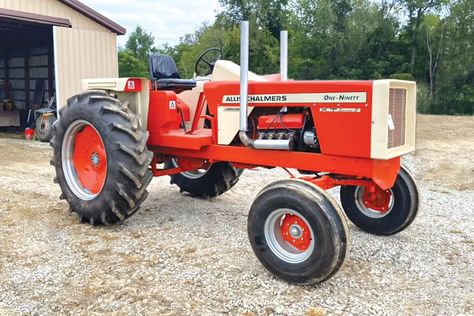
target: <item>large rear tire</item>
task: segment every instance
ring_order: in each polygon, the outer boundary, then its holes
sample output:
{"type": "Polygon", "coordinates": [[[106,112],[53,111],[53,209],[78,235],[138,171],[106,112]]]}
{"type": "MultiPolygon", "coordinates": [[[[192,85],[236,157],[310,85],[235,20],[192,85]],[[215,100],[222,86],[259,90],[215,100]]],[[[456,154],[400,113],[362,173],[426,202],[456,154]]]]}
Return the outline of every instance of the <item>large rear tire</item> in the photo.
{"type": "Polygon", "coordinates": [[[282,180],[269,185],[260,192],[252,205],[248,218],[248,232],[251,245],[258,259],[274,275],[290,283],[307,284],[313,284],[322,282],[328,279],[340,269],[345,259],[348,246],[348,231],[343,212],[335,201],[323,190],[312,184],[299,180],[282,180]]]}
{"type": "Polygon", "coordinates": [[[148,133],[140,127],[137,116],[129,110],[127,106],[99,91],[90,91],[75,96],[69,99],[66,107],[60,111],[60,119],[54,124],[55,134],[50,143],[54,150],[54,156],[52,162],[56,170],[55,182],[59,183],[62,192],[61,199],[65,199],[70,205],[70,210],[77,213],[83,221],[87,221],[93,224],[110,224],[124,220],[135,213],[146,198],[148,193],[146,189],[152,178],[152,174],[149,168],[153,155],[147,148],[148,133]]]}
{"type": "MultiPolygon", "coordinates": [[[[171,175],[170,183],[175,184],[180,188],[180,192],[188,192],[192,197],[205,198],[213,198],[226,192],[236,185],[240,176],[243,172],[243,169],[236,168],[227,162],[218,162],[194,171],[184,172],[179,174],[171,175]]],[[[165,164],[165,168],[173,168],[177,167],[177,163],[175,159],[165,164]]]]}
{"type": "Polygon", "coordinates": [[[341,187],[340,194],[341,203],[346,214],[351,221],[361,229],[369,233],[379,235],[392,235],[402,231],[408,227],[415,219],[418,212],[419,204],[419,196],[416,184],[413,178],[405,168],[401,167],[394,186],[388,190],[383,190],[379,188],[375,188],[374,192],[369,192],[369,189],[362,186],[345,186],[341,187]]]}

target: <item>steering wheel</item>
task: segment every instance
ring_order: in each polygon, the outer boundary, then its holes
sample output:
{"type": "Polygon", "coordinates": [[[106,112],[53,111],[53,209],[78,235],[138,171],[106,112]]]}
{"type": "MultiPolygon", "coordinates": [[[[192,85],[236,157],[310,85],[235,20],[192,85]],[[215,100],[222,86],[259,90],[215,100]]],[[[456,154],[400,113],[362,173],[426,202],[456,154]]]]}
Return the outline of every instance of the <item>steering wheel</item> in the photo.
{"type": "Polygon", "coordinates": [[[211,74],[212,74],[216,62],[222,58],[222,51],[218,48],[209,48],[200,55],[195,65],[195,71],[196,75],[201,76],[207,76],[211,74]]]}

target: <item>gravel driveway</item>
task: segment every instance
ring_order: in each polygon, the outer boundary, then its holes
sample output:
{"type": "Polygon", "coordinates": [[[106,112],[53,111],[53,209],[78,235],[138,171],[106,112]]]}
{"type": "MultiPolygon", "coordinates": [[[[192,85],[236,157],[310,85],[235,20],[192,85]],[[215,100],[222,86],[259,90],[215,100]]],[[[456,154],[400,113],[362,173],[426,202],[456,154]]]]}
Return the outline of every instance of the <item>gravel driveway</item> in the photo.
{"type": "MultiPolygon", "coordinates": [[[[423,151],[405,158],[405,163],[419,180],[422,202],[418,218],[411,227],[396,236],[384,237],[368,235],[351,224],[352,245],[345,265],[332,279],[318,286],[305,287],[289,285],[275,278],[264,269],[253,254],[246,235],[246,216],[254,197],[266,184],[286,176],[284,172],[276,170],[247,171],[233,190],[213,200],[198,200],[179,194],[177,187],[170,186],[167,178],[153,180],[149,189],[150,195],[139,213],[120,225],[97,228],[82,224],[74,214],[67,214],[68,205],[58,200],[59,188],[52,183],[53,169],[49,164],[51,152],[47,145],[0,137],[0,293],[0,315],[213,315],[217,314],[254,315],[473,315],[474,310],[474,191],[470,188],[458,190],[452,185],[425,179],[424,173],[428,163],[423,151]]],[[[474,176],[474,167],[472,163],[462,164],[467,178],[474,176]]],[[[474,157],[474,145],[464,155],[474,157]]]]}

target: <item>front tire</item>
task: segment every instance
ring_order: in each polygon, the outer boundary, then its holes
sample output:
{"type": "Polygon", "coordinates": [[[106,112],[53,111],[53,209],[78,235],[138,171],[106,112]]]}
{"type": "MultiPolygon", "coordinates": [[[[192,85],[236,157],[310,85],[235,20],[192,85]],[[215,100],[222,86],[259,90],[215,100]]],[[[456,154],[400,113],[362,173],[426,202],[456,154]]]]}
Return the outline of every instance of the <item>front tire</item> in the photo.
{"type": "Polygon", "coordinates": [[[369,192],[370,189],[360,186],[345,186],[341,187],[340,194],[341,203],[346,214],[351,221],[359,228],[369,233],[379,235],[392,235],[402,231],[408,227],[415,219],[418,212],[419,204],[419,196],[416,184],[413,178],[405,168],[401,167],[394,185],[391,189],[383,190],[377,187],[372,189],[373,192],[369,192]]]}
{"type": "Polygon", "coordinates": [[[138,117],[128,110],[127,105],[122,104],[117,100],[108,96],[103,92],[91,91],[80,94],[69,99],[67,107],[61,110],[60,115],[61,119],[54,124],[55,134],[50,143],[54,150],[54,156],[52,163],[55,167],[57,176],[54,181],[59,183],[62,192],[61,199],[65,199],[70,204],[70,210],[76,212],[83,221],[87,221],[93,224],[110,224],[124,220],[134,214],[149,194],[146,189],[152,178],[152,174],[148,167],[154,155],[146,147],[148,135],[139,125],[138,117]]]}
{"type": "Polygon", "coordinates": [[[274,275],[290,283],[305,284],[313,284],[322,282],[328,279],[340,269],[344,261],[348,247],[348,232],[343,213],[339,206],[328,194],[318,187],[306,182],[298,180],[282,180],[269,185],[259,193],[251,208],[248,218],[248,232],[251,245],[259,261],[274,275]]]}

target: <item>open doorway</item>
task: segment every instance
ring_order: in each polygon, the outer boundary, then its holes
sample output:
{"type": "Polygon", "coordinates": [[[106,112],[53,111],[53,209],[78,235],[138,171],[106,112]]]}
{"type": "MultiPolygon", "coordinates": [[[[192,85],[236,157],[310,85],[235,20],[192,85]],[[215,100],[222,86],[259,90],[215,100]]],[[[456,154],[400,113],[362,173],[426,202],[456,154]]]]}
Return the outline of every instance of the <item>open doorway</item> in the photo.
{"type": "Polygon", "coordinates": [[[46,106],[49,100],[55,95],[54,72],[53,33],[51,25],[43,23],[35,23],[28,21],[0,17],[0,128],[19,132],[32,123],[34,119],[27,117],[37,109],[46,106]]]}

